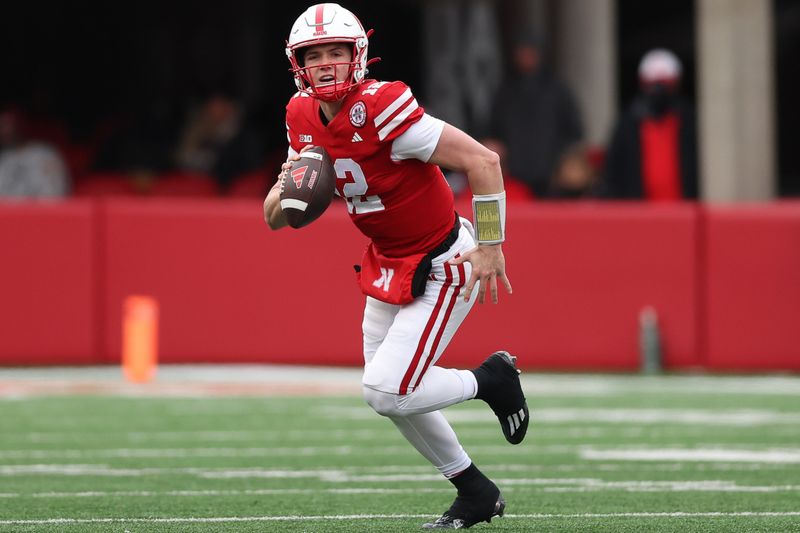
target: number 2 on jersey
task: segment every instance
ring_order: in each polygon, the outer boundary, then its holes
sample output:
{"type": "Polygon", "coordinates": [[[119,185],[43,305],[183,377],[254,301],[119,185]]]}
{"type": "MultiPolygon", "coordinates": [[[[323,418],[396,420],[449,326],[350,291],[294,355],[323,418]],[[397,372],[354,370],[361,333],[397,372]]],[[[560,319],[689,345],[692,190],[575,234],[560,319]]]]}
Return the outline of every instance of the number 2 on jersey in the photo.
{"type": "Polygon", "coordinates": [[[348,207],[348,211],[352,214],[362,214],[384,210],[385,208],[381,201],[380,197],[376,195],[366,195],[368,187],[364,173],[360,165],[352,159],[346,158],[335,160],[334,165],[338,179],[346,180],[342,190],[348,207]],[[352,182],[347,180],[352,178],[352,182]]]}

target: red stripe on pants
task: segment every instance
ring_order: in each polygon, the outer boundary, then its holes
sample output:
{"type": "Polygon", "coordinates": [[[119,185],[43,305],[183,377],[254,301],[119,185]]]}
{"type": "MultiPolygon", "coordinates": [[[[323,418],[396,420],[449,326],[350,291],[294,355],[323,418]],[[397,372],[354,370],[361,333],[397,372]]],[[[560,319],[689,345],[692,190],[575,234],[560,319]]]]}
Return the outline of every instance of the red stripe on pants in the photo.
{"type": "MultiPolygon", "coordinates": [[[[459,281],[452,294],[439,330],[432,345],[424,366],[414,385],[414,389],[418,386],[434,357],[440,341],[453,309],[460,293],[460,289],[465,285],[465,269],[462,263],[457,266],[459,278],[459,281]]],[[[446,267],[452,269],[457,267],[450,265],[446,265],[446,267]]]]}
{"type": "Polygon", "coordinates": [[[446,279],[441,289],[435,306],[430,316],[417,347],[416,351],[411,363],[404,376],[400,386],[399,394],[404,395],[408,393],[408,386],[418,365],[424,349],[442,306],[446,293],[452,282],[452,275],[449,269],[446,268],[446,279]]]}

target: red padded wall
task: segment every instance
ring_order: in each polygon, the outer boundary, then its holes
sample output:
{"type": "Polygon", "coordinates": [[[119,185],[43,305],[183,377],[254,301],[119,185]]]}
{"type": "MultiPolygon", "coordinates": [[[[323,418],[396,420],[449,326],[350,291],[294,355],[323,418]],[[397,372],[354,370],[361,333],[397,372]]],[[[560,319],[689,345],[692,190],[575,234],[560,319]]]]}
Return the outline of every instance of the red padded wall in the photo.
{"type": "Polygon", "coordinates": [[[715,369],[770,370],[791,369],[800,371],[800,203],[779,203],[767,205],[714,207],[706,209],[706,298],[707,302],[708,366],[715,369]]]}
{"type": "Polygon", "coordinates": [[[475,362],[496,349],[504,347],[519,354],[523,366],[540,368],[613,369],[638,369],[638,313],[647,304],[657,309],[661,322],[665,363],[672,368],[699,365],[697,338],[697,213],[694,205],[588,204],[514,205],[509,217],[508,242],[504,245],[508,271],[515,292],[510,297],[502,292],[500,305],[477,304],[454,340],[447,358],[452,362],[475,362]]]}
{"type": "MultiPolygon", "coordinates": [[[[161,352],[163,361],[258,361],[361,364],[360,328],[363,300],[354,282],[351,264],[358,262],[365,243],[338,205],[320,221],[300,231],[288,229],[271,233],[260,219],[260,203],[134,202],[115,201],[108,204],[105,246],[107,259],[106,348],[111,360],[119,359],[121,307],[125,295],[141,293],[155,296],[161,304],[161,352]]],[[[516,206],[506,251],[515,293],[496,306],[485,305],[475,309],[446,354],[448,364],[470,365],[479,362],[491,351],[503,346],[520,354],[524,366],[544,368],[603,368],[630,369],[638,367],[638,311],[645,305],[653,305],[661,314],[667,365],[696,366],[696,215],[692,206],[655,207],[594,205],[577,208],[573,206],[516,206]]]]}
{"type": "Polygon", "coordinates": [[[92,204],[77,201],[68,203],[53,202],[29,203],[0,202],[0,364],[82,364],[96,362],[95,307],[97,293],[95,283],[95,223],[92,204]]]}
{"type": "Polygon", "coordinates": [[[119,200],[107,202],[105,244],[107,262],[105,312],[108,319],[104,345],[109,362],[120,360],[121,309],[125,295],[142,294],[153,295],[160,303],[160,350],[162,362],[236,362],[251,361],[328,364],[358,364],[362,362],[360,332],[361,298],[355,284],[352,264],[359,261],[366,242],[352,226],[342,205],[335,204],[323,220],[300,231],[288,228],[272,233],[262,220],[260,201],[158,201],[144,202],[119,200]]]}
{"type": "MultiPolygon", "coordinates": [[[[339,203],[308,229],[271,232],[262,221],[259,200],[119,200],[0,204],[0,364],[78,364],[119,361],[122,301],[129,294],[149,294],[159,299],[162,362],[269,362],[361,365],[360,325],[363,301],[355,283],[351,265],[359,261],[365,244],[339,203]]],[[[707,365],[713,369],[800,369],[800,203],[701,208],[694,205],[627,204],[509,204],[509,240],[504,247],[515,294],[501,294],[501,305],[477,305],[446,353],[443,364],[471,366],[499,347],[518,353],[524,367],[550,369],[634,369],[638,367],[638,313],[650,304],[659,312],[666,366],[673,369],[707,365]]]]}

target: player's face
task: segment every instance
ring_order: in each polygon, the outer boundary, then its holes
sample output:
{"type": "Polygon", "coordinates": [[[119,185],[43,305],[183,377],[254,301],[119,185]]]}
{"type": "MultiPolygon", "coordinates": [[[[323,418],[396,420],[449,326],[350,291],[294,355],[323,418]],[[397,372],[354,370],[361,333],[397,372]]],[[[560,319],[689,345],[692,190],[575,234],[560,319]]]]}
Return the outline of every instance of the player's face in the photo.
{"type": "Polygon", "coordinates": [[[304,54],[304,66],[308,69],[308,73],[314,86],[318,88],[347,80],[350,72],[352,56],[352,50],[349,45],[341,43],[332,43],[310,47],[304,54]]]}

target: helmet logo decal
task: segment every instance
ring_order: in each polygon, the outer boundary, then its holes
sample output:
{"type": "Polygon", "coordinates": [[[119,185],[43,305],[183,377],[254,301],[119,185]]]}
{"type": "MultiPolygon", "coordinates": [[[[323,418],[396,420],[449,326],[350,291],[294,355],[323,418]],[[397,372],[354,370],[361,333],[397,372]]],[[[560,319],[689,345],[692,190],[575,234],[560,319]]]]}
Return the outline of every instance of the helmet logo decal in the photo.
{"type": "Polygon", "coordinates": [[[351,124],[355,127],[361,128],[365,125],[367,118],[366,107],[363,101],[357,101],[351,108],[349,114],[351,124]]]}

